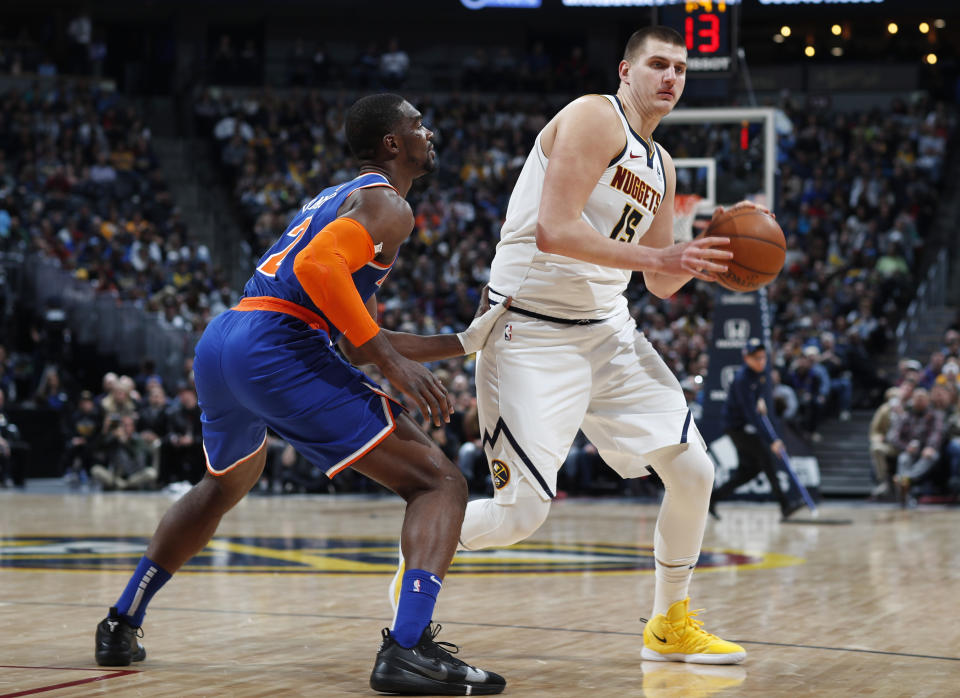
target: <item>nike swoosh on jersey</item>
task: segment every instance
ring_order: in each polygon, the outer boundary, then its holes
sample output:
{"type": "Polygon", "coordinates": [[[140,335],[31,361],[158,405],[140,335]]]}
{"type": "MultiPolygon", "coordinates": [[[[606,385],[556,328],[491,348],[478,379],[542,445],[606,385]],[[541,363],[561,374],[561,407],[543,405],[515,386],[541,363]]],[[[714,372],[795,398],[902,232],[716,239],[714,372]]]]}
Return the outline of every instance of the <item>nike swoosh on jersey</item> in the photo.
{"type": "Polygon", "coordinates": [[[632,151],[629,153],[629,157],[632,159],[641,158],[639,157],[644,157],[644,154],[636,155],[633,154],[632,151]]]}

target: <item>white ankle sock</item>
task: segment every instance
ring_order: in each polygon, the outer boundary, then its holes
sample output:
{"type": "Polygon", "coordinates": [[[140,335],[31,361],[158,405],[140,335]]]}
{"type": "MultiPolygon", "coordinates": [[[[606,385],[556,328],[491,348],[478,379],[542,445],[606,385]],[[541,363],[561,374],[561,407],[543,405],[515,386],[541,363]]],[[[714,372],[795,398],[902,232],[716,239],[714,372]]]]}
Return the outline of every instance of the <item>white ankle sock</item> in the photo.
{"type": "Polygon", "coordinates": [[[694,564],[686,564],[676,567],[672,567],[662,564],[656,559],[655,564],[655,573],[656,579],[653,615],[666,614],[670,606],[675,602],[684,600],[688,595],[689,584],[693,571],[694,564]]]}

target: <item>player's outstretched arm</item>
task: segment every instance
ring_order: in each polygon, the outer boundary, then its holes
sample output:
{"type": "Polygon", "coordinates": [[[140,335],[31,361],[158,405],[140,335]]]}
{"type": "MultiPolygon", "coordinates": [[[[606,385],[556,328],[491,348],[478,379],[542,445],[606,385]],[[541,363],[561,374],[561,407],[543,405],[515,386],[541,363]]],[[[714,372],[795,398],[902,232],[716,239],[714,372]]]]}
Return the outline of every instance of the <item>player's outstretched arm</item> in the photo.
{"type": "Polygon", "coordinates": [[[724,240],[688,243],[675,249],[633,244],[612,239],[609,231],[598,231],[582,219],[582,213],[588,199],[611,160],[624,149],[625,139],[619,118],[607,99],[595,95],[580,98],[564,108],[544,130],[541,142],[549,159],[546,171],[537,224],[536,238],[539,249],[607,267],[709,278],[709,271],[723,271],[723,266],[713,261],[723,256],[714,246],[725,244],[724,240]]]}
{"type": "MultiPolygon", "coordinates": [[[[487,290],[484,286],[480,304],[473,321],[463,332],[452,334],[418,335],[381,329],[397,352],[408,359],[420,362],[429,362],[471,354],[481,350],[495,323],[512,302],[510,296],[501,303],[490,307],[487,290]]],[[[341,339],[340,349],[351,362],[356,364],[361,360],[361,356],[356,356],[352,346],[341,339]]],[[[375,295],[367,302],[367,309],[375,320],[377,313],[375,295]]]]}
{"type": "Polygon", "coordinates": [[[415,402],[422,413],[430,416],[436,426],[449,419],[453,406],[446,389],[438,379],[419,363],[409,360],[397,352],[369,313],[353,282],[352,273],[375,258],[378,249],[392,256],[413,228],[413,215],[408,204],[392,190],[376,188],[359,192],[350,198],[340,212],[340,216],[322,229],[294,259],[294,272],[304,289],[315,303],[342,333],[346,342],[352,346],[349,352],[359,363],[375,363],[391,384],[415,402]]]}

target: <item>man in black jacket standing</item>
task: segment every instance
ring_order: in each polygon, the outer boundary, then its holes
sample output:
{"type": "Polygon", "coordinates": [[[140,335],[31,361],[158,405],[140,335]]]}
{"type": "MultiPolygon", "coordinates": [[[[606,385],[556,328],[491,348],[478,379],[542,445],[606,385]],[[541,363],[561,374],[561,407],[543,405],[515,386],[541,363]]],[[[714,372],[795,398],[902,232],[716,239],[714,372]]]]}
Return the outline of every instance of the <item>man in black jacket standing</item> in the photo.
{"type": "Polygon", "coordinates": [[[738,468],[724,485],[714,490],[710,504],[710,514],[719,519],[714,505],[732,494],[737,488],[753,479],[762,471],[766,474],[785,519],[804,505],[802,500],[791,500],[782,489],[778,477],[778,467],[774,455],[780,458],[785,452],[784,442],[776,435],[779,426],[772,410],[768,413],[768,406],[772,407],[774,403],[770,384],[766,371],[768,351],[760,338],[750,338],[743,349],[744,365],[740,367],[728,390],[727,400],[724,406],[725,433],[730,436],[736,448],[738,456],[738,468]],[[773,430],[768,429],[762,417],[766,417],[773,430]]]}

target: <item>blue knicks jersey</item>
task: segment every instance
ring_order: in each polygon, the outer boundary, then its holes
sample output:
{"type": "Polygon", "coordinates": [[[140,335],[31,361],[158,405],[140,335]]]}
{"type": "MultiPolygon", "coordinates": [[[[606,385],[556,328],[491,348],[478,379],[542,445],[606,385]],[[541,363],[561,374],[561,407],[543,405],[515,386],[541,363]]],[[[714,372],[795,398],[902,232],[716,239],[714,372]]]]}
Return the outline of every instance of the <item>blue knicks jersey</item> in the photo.
{"type": "MultiPolygon", "coordinates": [[[[285,232],[261,258],[253,275],[244,287],[244,296],[249,297],[266,296],[289,301],[305,308],[323,317],[330,328],[330,340],[335,342],[341,333],[313,302],[300,283],[293,270],[295,256],[310,243],[316,234],[337,217],[337,212],[347,197],[358,189],[374,187],[392,187],[382,174],[369,173],[337,186],[325,189],[306,205],[293,218],[285,232]]],[[[359,294],[365,303],[373,295],[385,279],[393,264],[382,265],[373,260],[351,275],[359,294]]]]}

